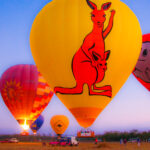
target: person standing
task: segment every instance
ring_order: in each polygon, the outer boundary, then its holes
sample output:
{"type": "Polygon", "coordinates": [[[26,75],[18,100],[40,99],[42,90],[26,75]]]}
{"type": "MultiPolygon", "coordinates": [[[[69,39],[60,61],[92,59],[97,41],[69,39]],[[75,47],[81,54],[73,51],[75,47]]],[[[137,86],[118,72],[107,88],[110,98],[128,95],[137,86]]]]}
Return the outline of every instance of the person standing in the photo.
{"type": "Polygon", "coordinates": [[[99,143],[98,142],[98,139],[96,137],[95,139],[95,144],[99,143]]]}
{"type": "Polygon", "coordinates": [[[127,141],[125,138],[123,141],[124,145],[126,145],[127,141]]]}
{"type": "Polygon", "coordinates": [[[140,146],[141,144],[140,138],[137,138],[137,145],[140,146]]]}
{"type": "Polygon", "coordinates": [[[123,144],[123,139],[121,137],[120,142],[120,144],[123,144]]]}

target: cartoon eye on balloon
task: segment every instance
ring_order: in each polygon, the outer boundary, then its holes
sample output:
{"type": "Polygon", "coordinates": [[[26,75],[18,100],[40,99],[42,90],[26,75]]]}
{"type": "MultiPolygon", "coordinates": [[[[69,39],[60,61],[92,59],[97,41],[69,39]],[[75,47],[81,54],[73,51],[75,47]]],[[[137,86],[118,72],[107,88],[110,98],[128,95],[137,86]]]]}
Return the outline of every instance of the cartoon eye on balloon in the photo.
{"type": "Polygon", "coordinates": [[[50,124],[52,128],[58,136],[60,136],[65,132],[68,127],[69,123],[69,120],[66,116],[62,115],[56,115],[52,117],[50,121],[50,124]]]}
{"type": "Polygon", "coordinates": [[[143,40],[142,49],[137,63],[133,72],[134,75],[141,84],[150,91],[150,34],[147,34],[143,35],[143,40]]]}
{"type": "Polygon", "coordinates": [[[33,56],[36,64],[50,85],[62,102],[70,111],[74,116],[80,125],[85,128],[91,126],[97,117],[110,102],[123,85],[131,73],[136,63],[140,52],[142,42],[140,25],[134,13],[124,3],[119,0],[110,0],[106,2],[101,0],[78,0],[74,1],[66,0],[54,0],[45,6],[36,17],[32,26],[30,37],[30,43],[33,56]]]}
{"type": "Polygon", "coordinates": [[[3,74],[1,78],[0,86],[1,88],[1,94],[4,101],[6,105],[14,117],[23,128],[24,130],[28,130],[30,125],[38,118],[41,113],[49,103],[53,95],[53,93],[51,89],[43,77],[38,71],[36,66],[32,65],[16,65],[7,69],[3,74]]]}

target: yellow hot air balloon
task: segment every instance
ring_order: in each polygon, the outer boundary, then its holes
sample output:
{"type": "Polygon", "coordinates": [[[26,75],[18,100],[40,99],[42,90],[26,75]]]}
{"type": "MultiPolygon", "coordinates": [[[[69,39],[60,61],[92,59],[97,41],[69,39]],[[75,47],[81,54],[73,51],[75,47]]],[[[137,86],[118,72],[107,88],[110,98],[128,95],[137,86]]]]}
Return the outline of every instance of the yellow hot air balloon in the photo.
{"type": "Polygon", "coordinates": [[[128,6],[119,0],[54,0],[46,5],[36,17],[31,29],[30,42],[32,53],[35,61],[38,67],[50,85],[54,90],[59,98],[75,117],[78,122],[81,126],[86,128],[92,125],[96,118],[109,103],[117,93],[130,75],[135,65],[141,50],[142,40],[142,35],[139,23],[134,13],[130,10],[128,6]]]}
{"type": "Polygon", "coordinates": [[[57,135],[61,135],[65,132],[68,127],[69,123],[69,121],[67,117],[63,115],[56,115],[52,117],[50,121],[50,124],[53,130],[54,130],[57,135]]]}

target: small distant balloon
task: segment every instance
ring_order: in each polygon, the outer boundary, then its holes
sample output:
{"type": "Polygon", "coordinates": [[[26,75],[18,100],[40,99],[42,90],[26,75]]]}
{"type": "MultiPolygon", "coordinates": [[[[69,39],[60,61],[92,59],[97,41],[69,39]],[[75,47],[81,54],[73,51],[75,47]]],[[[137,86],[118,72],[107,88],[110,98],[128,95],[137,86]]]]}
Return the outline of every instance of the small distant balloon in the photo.
{"type": "Polygon", "coordinates": [[[16,65],[11,67],[4,72],[1,78],[0,86],[1,88],[1,94],[4,101],[6,105],[14,117],[19,123],[23,128],[24,130],[28,130],[30,124],[38,118],[38,117],[48,104],[50,101],[53,95],[53,93],[51,89],[43,77],[37,69],[38,68],[34,65],[23,64],[19,65],[16,65]]]}
{"type": "Polygon", "coordinates": [[[133,73],[137,80],[146,88],[150,91],[150,34],[146,34],[144,35],[143,36],[143,41],[142,48],[138,61],[134,70],[133,73]]]}
{"type": "Polygon", "coordinates": [[[56,115],[52,117],[50,121],[50,124],[52,128],[58,136],[62,135],[66,130],[67,129],[69,124],[69,120],[66,116],[62,115],[56,115]]]}
{"type": "Polygon", "coordinates": [[[41,128],[44,122],[44,118],[41,114],[31,125],[30,127],[34,134],[36,134],[39,129],[41,128]]]}

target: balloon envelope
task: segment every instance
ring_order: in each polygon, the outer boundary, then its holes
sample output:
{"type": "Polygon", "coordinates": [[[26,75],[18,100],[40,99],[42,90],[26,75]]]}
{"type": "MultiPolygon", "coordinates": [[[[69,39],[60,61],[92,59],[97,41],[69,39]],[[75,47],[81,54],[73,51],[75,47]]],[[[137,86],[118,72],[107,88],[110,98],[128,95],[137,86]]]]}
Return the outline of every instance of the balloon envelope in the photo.
{"type": "Polygon", "coordinates": [[[144,35],[143,36],[143,41],[142,48],[138,61],[134,70],[133,73],[137,80],[146,88],[150,91],[150,34],[146,34],[144,35]]]}
{"type": "Polygon", "coordinates": [[[42,127],[42,126],[44,122],[44,118],[41,114],[31,125],[30,127],[34,134],[35,133],[42,127]]]}
{"type": "Polygon", "coordinates": [[[49,84],[55,91],[60,99],[75,117],[79,124],[85,128],[91,126],[97,117],[113,98],[117,93],[125,82],[133,70],[140,52],[142,41],[142,36],[139,23],[133,12],[124,3],[119,0],[109,0],[109,3],[105,0],[94,0],[90,1],[86,0],[54,0],[46,5],[37,16],[32,26],[30,37],[30,43],[33,56],[36,63],[42,73],[47,80],[49,84]],[[48,68],[44,66],[50,66],[48,68]]]}
{"type": "Polygon", "coordinates": [[[53,95],[53,93],[48,85],[42,76],[38,71],[36,66],[32,65],[18,65],[11,67],[4,72],[1,78],[1,94],[6,105],[12,114],[15,118],[20,124],[24,124],[24,122],[27,122],[27,124],[31,124],[34,120],[36,120],[41,113],[43,111],[50,101],[53,95]]]}
{"type": "Polygon", "coordinates": [[[50,124],[52,128],[58,136],[59,135],[60,135],[64,133],[68,127],[69,123],[69,121],[67,117],[63,115],[56,115],[52,117],[50,121],[50,124]]]}

